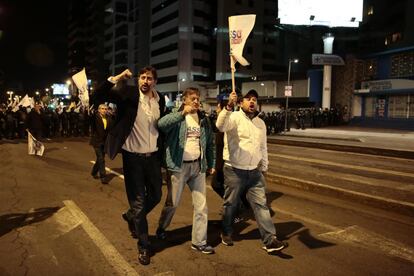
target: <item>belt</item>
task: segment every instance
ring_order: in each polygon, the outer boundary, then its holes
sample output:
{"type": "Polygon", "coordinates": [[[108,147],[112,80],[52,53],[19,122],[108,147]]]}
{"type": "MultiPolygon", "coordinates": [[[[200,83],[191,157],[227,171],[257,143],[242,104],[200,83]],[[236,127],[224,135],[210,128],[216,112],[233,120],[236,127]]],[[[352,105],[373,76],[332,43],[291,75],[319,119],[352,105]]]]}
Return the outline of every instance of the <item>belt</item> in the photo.
{"type": "Polygon", "coordinates": [[[141,157],[150,157],[156,154],[158,152],[151,152],[149,153],[131,153],[134,155],[141,157]]]}
{"type": "Polygon", "coordinates": [[[183,163],[192,163],[197,162],[201,159],[199,158],[192,160],[183,160],[183,163]]]}

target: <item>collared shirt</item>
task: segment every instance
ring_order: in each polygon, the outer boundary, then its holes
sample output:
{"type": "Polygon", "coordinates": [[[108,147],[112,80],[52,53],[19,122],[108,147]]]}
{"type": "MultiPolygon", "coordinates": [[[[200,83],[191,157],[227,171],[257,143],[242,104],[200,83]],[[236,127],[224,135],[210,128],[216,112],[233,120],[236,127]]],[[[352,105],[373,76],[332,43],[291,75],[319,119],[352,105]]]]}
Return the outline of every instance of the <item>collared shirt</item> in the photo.
{"type": "Polygon", "coordinates": [[[219,114],[216,123],[217,128],[222,132],[225,132],[224,141],[223,158],[227,164],[236,168],[246,170],[252,170],[257,168],[263,171],[267,171],[268,165],[267,140],[266,133],[266,127],[262,119],[256,116],[251,120],[242,110],[235,112],[228,111],[224,108],[219,114]]]}
{"type": "Polygon", "coordinates": [[[101,117],[102,119],[103,124],[105,131],[107,127],[107,119],[103,117],[101,117]]]}
{"type": "Polygon", "coordinates": [[[157,143],[157,139],[159,134],[157,127],[157,122],[160,117],[159,102],[160,99],[157,92],[153,89],[153,97],[151,98],[145,95],[139,90],[140,95],[139,104],[136,117],[133,128],[122,147],[125,151],[136,153],[149,153],[154,152],[158,150],[157,143]]]}

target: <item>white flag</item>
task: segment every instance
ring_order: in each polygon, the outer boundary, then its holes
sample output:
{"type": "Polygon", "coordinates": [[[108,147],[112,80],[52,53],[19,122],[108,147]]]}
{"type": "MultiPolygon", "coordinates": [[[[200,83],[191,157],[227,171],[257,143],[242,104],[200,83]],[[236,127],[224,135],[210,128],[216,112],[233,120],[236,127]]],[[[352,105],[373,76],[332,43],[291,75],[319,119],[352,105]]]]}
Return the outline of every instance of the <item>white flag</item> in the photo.
{"type": "Polygon", "coordinates": [[[31,107],[33,103],[33,100],[26,94],[19,103],[18,105],[20,106],[20,105],[24,107],[29,107],[29,106],[31,107]]]}
{"type": "Polygon", "coordinates": [[[26,94],[20,102],[14,107],[12,111],[15,112],[18,110],[19,110],[19,106],[28,107],[28,106],[33,107],[33,99],[31,98],[26,94]]]}
{"type": "Polygon", "coordinates": [[[88,83],[88,82],[85,69],[84,67],[81,71],[73,75],[72,78],[75,84],[79,91],[79,98],[83,106],[88,107],[89,105],[88,83]]]}
{"type": "Polygon", "coordinates": [[[250,64],[243,56],[243,49],[247,39],[254,26],[255,22],[256,15],[252,14],[247,14],[249,15],[244,15],[232,16],[228,18],[229,22],[229,29],[230,51],[230,55],[235,59],[234,64],[232,63],[232,68],[234,68],[235,62],[239,62],[241,65],[246,66],[250,64]]]}
{"type": "Polygon", "coordinates": [[[44,147],[43,143],[42,143],[34,138],[32,134],[28,131],[28,154],[31,155],[35,155],[42,156],[44,152],[45,147],[44,147]]]}

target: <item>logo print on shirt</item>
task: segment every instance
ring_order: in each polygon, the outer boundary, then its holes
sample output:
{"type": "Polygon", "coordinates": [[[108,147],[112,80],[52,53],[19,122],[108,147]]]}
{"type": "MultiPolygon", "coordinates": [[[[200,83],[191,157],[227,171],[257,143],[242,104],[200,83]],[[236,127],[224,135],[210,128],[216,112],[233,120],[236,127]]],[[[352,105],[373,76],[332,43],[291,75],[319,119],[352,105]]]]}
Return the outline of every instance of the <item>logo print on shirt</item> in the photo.
{"type": "Polygon", "coordinates": [[[200,127],[187,127],[187,137],[200,137],[200,127]]]}

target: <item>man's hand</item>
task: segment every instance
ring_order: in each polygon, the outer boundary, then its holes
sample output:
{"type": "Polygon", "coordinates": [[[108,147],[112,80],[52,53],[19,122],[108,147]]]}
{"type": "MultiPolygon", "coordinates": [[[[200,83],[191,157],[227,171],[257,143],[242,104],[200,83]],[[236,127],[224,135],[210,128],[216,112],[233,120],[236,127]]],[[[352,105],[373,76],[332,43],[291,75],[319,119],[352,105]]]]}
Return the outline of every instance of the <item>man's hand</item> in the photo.
{"type": "Polygon", "coordinates": [[[209,172],[207,173],[211,175],[215,173],[215,168],[211,168],[210,169],[209,168],[207,172],[209,172]]]}
{"type": "Polygon", "coordinates": [[[229,96],[228,105],[227,103],[227,107],[228,111],[229,109],[233,109],[233,108],[237,102],[237,93],[234,91],[232,91],[229,96]]]}
{"type": "Polygon", "coordinates": [[[125,69],[122,73],[119,74],[114,77],[113,76],[113,81],[115,82],[119,82],[117,81],[128,79],[132,77],[132,74],[130,70],[129,69],[125,69]]]}
{"type": "Polygon", "coordinates": [[[184,116],[188,114],[197,112],[197,109],[193,107],[190,105],[184,105],[182,113],[183,117],[184,116]]]}

